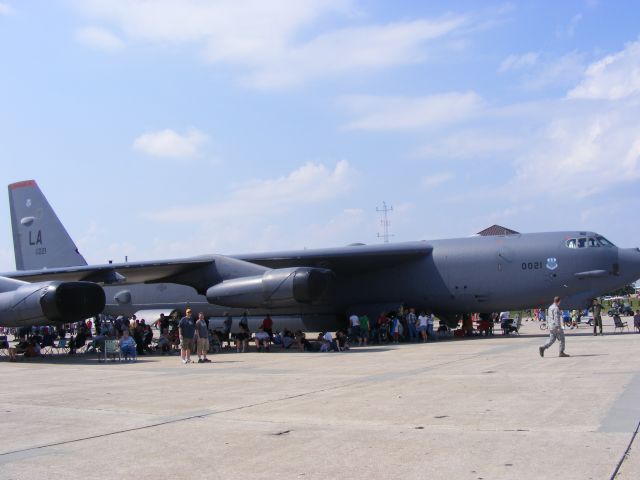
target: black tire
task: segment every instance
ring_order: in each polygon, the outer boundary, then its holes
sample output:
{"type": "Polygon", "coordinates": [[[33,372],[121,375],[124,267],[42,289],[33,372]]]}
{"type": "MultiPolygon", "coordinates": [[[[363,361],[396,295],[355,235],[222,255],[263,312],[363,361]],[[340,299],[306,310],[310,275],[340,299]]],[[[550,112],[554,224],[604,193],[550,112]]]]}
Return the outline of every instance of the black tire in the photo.
{"type": "Polygon", "coordinates": [[[593,318],[592,320],[591,318],[588,323],[590,325],[588,326],[593,326],[594,322],[593,318]]]}

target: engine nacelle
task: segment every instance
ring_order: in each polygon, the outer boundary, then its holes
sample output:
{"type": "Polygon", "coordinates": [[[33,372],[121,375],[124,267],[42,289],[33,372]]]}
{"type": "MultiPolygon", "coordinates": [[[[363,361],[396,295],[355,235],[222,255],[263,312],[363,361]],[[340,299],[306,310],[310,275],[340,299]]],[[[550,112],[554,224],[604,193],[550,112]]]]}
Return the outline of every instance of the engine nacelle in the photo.
{"type": "Polygon", "coordinates": [[[206,293],[207,300],[211,303],[224,306],[242,308],[273,307],[284,307],[299,304],[309,304],[321,298],[328,288],[332,274],[330,270],[307,267],[286,268],[270,270],[261,275],[242,277],[224,281],[209,288],[206,293]]]}
{"type": "Polygon", "coordinates": [[[11,327],[15,326],[46,325],[75,322],[98,314],[105,308],[105,293],[101,286],[91,282],[42,282],[44,283],[22,284],[15,289],[0,293],[0,325],[11,327]]]}

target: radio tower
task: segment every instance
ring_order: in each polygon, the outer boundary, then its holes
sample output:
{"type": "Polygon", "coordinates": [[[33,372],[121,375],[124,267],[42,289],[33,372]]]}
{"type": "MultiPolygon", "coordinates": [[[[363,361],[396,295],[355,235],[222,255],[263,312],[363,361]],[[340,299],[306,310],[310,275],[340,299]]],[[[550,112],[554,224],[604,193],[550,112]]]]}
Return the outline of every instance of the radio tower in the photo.
{"type": "Polygon", "coordinates": [[[388,218],[388,214],[393,211],[393,206],[387,206],[386,202],[383,201],[382,208],[377,207],[376,210],[377,212],[381,213],[381,218],[380,223],[383,230],[382,234],[378,233],[377,236],[378,238],[382,238],[384,243],[389,243],[389,238],[395,235],[389,233],[390,222],[388,218]]]}

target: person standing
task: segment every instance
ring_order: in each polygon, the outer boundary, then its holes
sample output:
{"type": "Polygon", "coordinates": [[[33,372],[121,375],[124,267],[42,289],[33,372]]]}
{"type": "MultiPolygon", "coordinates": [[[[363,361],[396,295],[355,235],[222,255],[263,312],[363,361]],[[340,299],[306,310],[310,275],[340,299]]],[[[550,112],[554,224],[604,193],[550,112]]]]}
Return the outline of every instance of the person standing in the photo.
{"type": "Polygon", "coordinates": [[[180,340],[181,358],[183,364],[191,363],[191,352],[193,341],[195,334],[195,323],[192,315],[192,311],[189,307],[186,311],[186,315],[180,321],[178,325],[179,335],[180,340]]]}
{"type": "Polygon", "coordinates": [[[200,312],[198,315],[198,319],[196,322],[196,332],[198,337],[197,342],[197,353],[199,358],[197,363],[208,363],[212,362],[207,358],[207,353],[209,349],[209,333],[208,326],[205,319],[204,313],[200,312]]]}
{"type": "Polygon", "coordinates": [[[428,338],[435,341],[437,338],[435,334],[433,329],[434,325],[434,318],[432,313],[430,312],[426,312],[426,334],[428,338]]]}
{"type": "Polygon", "coordinates": [[[599,328],[600,335],[603,335],[602,317],[601,315],[602,309],[602,305],[598,299],[594,299],[592,309],[593,313],[594,325],[594,336],[597,336],[597,329],[599,328]]]}
{"type": "Polygon", "coordinates": [[[357,341],[360,343],[361,334],[361,330],[360,319],[354,312],[349,318],[350,322],[350,336],[354,343],[357,341]]]}
{"type": "Polygon", "coordinates": [[[416,341],[418,336],[417,333],[417,329],[416,325],[417,319],[415,312],[415,308],[411,308],[406,316],[406,320],[408,331],[409,340],[412,342],[416,341]]]}
{"type": "Polygon", "coordinates": [[[239,323],[239,327],[244,327],[248,330],[249,330],[248,321],[248,312],[246,311],[244,311],[240,319],[239,323]]]}
{"type": "Polygon", "coordinates": [[[369,334],[369,317],[365,314],[359,318],[360,328],[360,334],[359,345],[363,345],[366,346],[368,342],[369,334]]]}
{"type": "Polygon", "coordinates": [[[269,336],[270,341],[273,341],[273,321],[270,314],[267,314],[265,318],[263,320],[261,327],[269,336]]]}
{"type": "Polygon", "coordinates": [[[225,319],[223,323],[224,327],[223,332],[223,340],[227,341],[229,348],[231,345],[231,341],[230,337],[233,320],[231,315],[227,312],[224,313],[225,319]]]}
{"type": "Polygon", "coordinates": [[[556,296],[553,303],[549,308],[547,314],[547,322],[550,334],[549,339],[545,345],[539,347],[539,353],[541,357],[544,357],[544,352],[558,339],[560,343],[559,352],[559,357],[567,357],[571,356],[565,353],[565,344],[564,327],[560,305],[561,300],[560,297],[556,296]]]}
{"type": "Polygon", "coordinates": [[[427,330],[428,320],[427,316],[425,312],[421,312],[421,313],[418,317],[418,331],[420,335],[422,343],[427,341],[427,330]]]}

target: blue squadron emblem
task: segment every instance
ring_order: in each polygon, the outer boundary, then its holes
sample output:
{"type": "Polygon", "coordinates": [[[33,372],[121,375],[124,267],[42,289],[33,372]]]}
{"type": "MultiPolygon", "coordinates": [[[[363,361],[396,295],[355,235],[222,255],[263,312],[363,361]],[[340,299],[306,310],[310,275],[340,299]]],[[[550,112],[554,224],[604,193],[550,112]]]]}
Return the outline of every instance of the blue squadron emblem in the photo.
{"type": "Polygon", "coordinates": [[[546,268],[550,270],[554,270],[558,268],[558,263],[556,258],[552,257],[551,257],[547,259],[546,268]]]}

